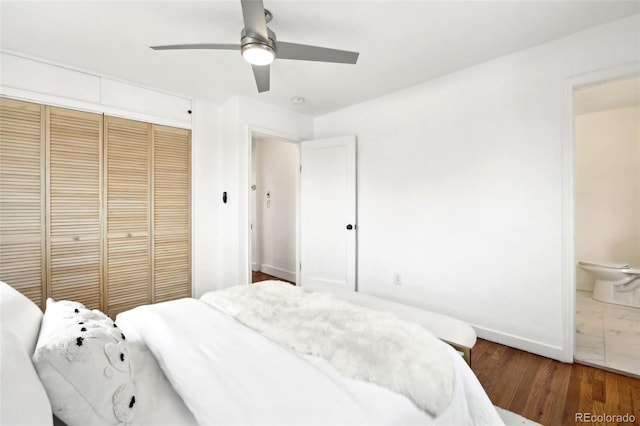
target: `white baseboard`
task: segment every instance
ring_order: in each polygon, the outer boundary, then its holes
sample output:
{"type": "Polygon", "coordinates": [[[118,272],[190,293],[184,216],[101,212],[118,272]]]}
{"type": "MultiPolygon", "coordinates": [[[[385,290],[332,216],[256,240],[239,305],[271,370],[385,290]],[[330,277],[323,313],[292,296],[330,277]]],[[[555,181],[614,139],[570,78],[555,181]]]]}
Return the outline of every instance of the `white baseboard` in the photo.
{"type": "Polygon", "coordinates": [[[252,262],[251,267],[252,265],[252,271],[256,272],[260,272],[260,268],[261,266],[260,264],[256,262],[252,262]]]}
{"type": "Polygon", "coordinates": [[[295,283],[296,277],[295,272],[289,271],[269,265],[261,264],[259,270],[264,273],[270,275],[274,276],[283,280],[289,281],[295,283]]]}
{"type": "Polygon", "coordinates": [[[551,345],[545,343],[517,336],[491,329],[474,325],[471,326],[475,329],[478,336],[483,339],[502,344],[521,350],[557,360],[563,362],[564,352],[563,347],[551,345]]]}

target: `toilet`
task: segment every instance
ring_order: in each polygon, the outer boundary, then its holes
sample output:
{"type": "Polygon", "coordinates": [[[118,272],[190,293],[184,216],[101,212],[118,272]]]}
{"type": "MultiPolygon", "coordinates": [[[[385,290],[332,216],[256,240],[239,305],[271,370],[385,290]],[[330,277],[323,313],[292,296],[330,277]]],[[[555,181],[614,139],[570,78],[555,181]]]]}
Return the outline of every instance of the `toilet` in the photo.
{"type": "Polygon", "coordinates": [[[640,291],[636,291],[640,286],[640,268],[635,268],[627,264],[604,263],[581,261],[577,265],[596,279],[592,297],[596,300],[608,303],[640,308],[640,291]]]}

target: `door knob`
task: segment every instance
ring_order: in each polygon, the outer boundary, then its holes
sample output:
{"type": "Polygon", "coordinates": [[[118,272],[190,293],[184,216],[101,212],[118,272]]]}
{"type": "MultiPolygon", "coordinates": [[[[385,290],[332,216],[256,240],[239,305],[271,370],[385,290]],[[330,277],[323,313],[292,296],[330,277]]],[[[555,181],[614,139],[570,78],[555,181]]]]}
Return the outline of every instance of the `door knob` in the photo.
{"type": "Polygon", "coordinates": [[[346,227],[347,230],[351,230],[355,228],[355,226],[351,224],[348,224],[346,227]]]}

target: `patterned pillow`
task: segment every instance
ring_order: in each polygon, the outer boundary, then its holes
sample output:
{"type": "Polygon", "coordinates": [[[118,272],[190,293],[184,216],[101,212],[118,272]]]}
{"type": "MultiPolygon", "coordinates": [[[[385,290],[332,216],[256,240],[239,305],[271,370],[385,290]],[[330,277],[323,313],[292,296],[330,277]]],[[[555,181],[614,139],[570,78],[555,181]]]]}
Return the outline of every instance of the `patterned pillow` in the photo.
{"type": "Polygon", "coordinates": [[[34,365],[50,399],[54,414],[70,426],[96,424],[128,424],[132,422],[135,410],[136,389],[133,378],[133,367],[130,361],[129,347],[124,335],[113,321],[100,311],[87,309],[80,303],[68,301],[56,302],[52,299],[47,299],[47,305],[33,359],[34,365]]]}

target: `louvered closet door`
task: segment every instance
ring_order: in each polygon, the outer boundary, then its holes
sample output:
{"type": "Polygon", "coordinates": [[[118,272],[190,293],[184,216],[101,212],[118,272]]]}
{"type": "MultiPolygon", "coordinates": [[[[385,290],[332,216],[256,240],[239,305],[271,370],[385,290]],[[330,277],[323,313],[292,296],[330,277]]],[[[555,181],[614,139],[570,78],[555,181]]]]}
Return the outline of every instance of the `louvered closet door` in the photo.
{"type": "Polygon", "coordinates": [[[190,131],[153,125],[153,187],[154,201],[153,206],[154,242],[153,246],[154,258],[154,302],[162,301],[191,296],[191,252],[190,229],[190,131]]]}
{"type": "Polygon", "coordinates": [[[152,302],[151,285],[150,194],[150,166],[151,128],[150,124],[105,116],[105,139],[107,215],[106,260],[107,313],[113,317],[118,313],[136,306],[152,302]]]}
{"type": "Polygon", "coordinates": [[[16,288],[40,306],[44,307],[45,291],[45,197],[44,166],[45,151],[44,128],[45,111],[43,106],[4,98],[0,98],[0,279],[16,288]]]}
{"type": "Polygon", "coordinates": [[[49,181],[48,204],[49,284],[51,297],[57,300],[74,300],[82,303],[90,309],[101,309],[101,166],[102,144],[102,115],[69,110],[59,108],[47,107],[47,137],[49,181]]]}

